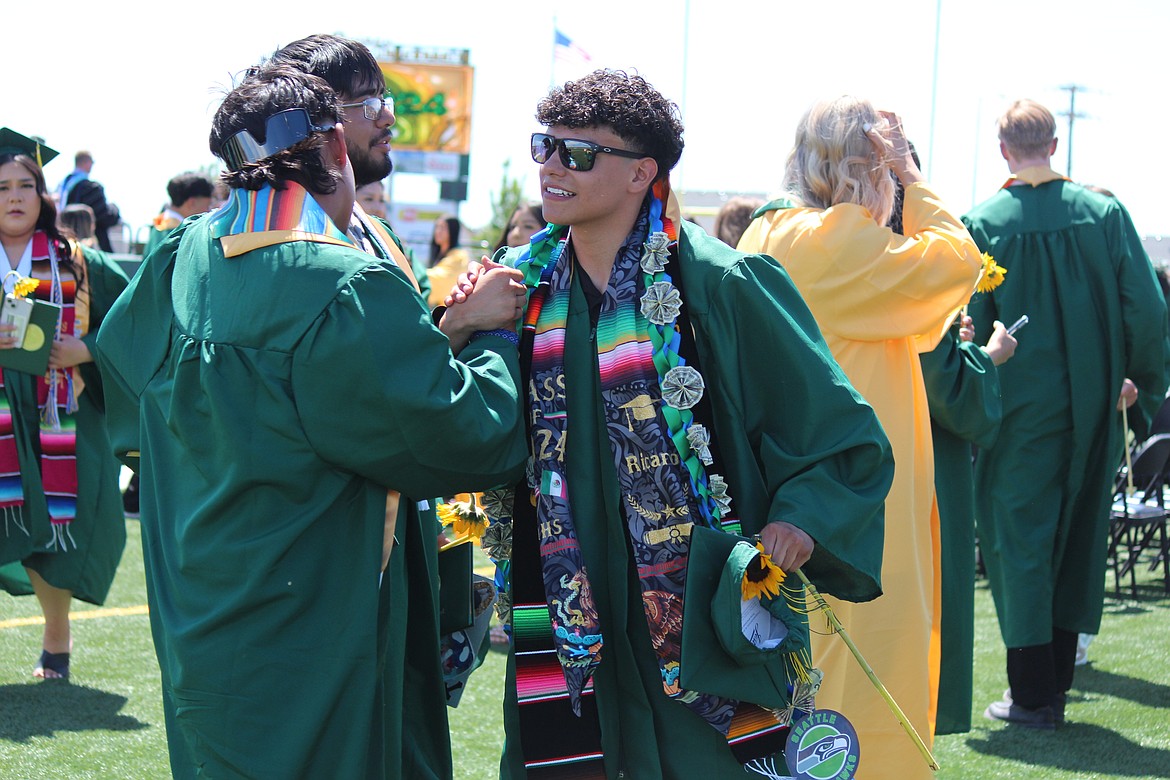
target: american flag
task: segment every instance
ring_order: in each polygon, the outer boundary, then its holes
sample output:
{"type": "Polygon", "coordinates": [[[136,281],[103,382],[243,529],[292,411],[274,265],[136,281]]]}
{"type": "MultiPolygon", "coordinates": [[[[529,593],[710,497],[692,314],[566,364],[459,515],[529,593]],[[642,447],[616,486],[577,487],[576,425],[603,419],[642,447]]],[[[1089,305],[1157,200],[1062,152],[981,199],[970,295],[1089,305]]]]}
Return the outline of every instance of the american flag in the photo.
{"type": "Polygon", "coordinates": [[[554,58],[556,62],[568,67],[572,70],[581,69],[591,65],[592,59],[586,51],[558,29],[554,29],[554,58]]]}

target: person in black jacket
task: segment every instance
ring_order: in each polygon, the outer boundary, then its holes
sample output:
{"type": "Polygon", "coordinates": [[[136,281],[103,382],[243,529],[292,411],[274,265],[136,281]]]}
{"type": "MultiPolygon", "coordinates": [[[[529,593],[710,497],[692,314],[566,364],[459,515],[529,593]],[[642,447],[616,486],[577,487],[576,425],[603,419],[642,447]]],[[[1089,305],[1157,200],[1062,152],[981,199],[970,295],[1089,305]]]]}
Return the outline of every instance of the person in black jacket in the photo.
{"type": "Polygon", "coordinates": [[[94,212],[96,223],[96,235],[99,247],[106,252],[112,252],[112,246],[107,231],[120,222],[120,214],[117,206],[107,200],[102,185],[88,177],[94,163],[92,155],[86,151],[79,151],[75,156],[75,169],[63,182],[59,190],[58,200],[60,207],[76,204],[88,205],[94,212]]]}

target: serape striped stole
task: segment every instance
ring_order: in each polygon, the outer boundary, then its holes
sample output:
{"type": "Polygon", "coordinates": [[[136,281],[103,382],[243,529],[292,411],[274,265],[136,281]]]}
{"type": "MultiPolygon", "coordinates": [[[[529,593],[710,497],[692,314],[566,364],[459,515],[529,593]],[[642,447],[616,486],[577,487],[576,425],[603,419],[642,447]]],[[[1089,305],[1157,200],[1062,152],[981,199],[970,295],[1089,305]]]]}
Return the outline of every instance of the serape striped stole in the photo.
{"type": "MultiPolygon", "coordinates": [[[[62,551],[78,547],[70,532],[70,526],[76,515],[77,495],[76,428],[75,422],[76,398],[84,387],[75,369],[51,369],[46,376],[36,378],[36,403],[40,412],[38,424],[40,474],[52,532],[49,548],[62,551]]],[[[56,253],[44,233],[34,234],[33,261],[50,261],[51,279],[40,279],[34,294],[37,298],[62,305],[57,335],[81,338],[88,331],[88,298],[84,281],[79,289],[76,279],[61,279],[56,253]]],[[[8,393],[4,388],[4,372],[0,373],[0,509],[8,522],[26,533],[30,533],[23,517],[24,492],[22,472],[29,465],[20,463],[8,393]]],[[[88,271],[80,248],[71,246],[74,272],[84,280],[88,271]]]]}
{"type": "Polygon", "coordinates": [[[354,243],[343,230],[339,229],[307,190],[295,182],[285,181],[283,190],[267,185],[258,190],[233,189],[225,205],[210,216],[212,237],[220,240],[225,257],[231,258],[259,248],[296,241],[325,243],[355,248],[354,243]]]}
{"type": "MultiPolygon", "coordinates": [[[[567,503],[570,490],[593,487],[564,485],[564,475],[555,458],[541,457],[540,441],[560,442],[565,433],[563,406],[543,404],[533,396],[536,508],[525,500],[524,484],[517,488],[511,565],[517,694],[526,769],[530,777],[585,778],[605,777],[600,725],[590,678],[603,653],[601,628],[589,603],[589,586],[567,503]],[[538,530],[552,524],[554,533],[538,530]]],[[[667,695],[695,713],[726,737],[733,754],[742,763],[781,751],[787,730],[769,711],[755,705],[684,690],[678,685],[680,632],[688,541],[666,542],[662,532],[675,527],[665,509],[675,509],[678,523],[699,522],[694,490],[688,491],[676,458],[671,479],[656,480],[623,463],[649,462],[668,470],[670,435],[662,415],[631,409],[659,395],[650,341],[628,302],[637,272],[637,254],[617,260],[619,306],[604,306],[596,330],[599,372],[626,518],[651,635],[667,695]],[[612,439],[614,427],[630,429],[619,442],[612,439]]],[[[557,251],[530,297],[522,344],[523,387],[539,387],[561,379],[570,270],[557,251]]],[[[697,352],[685,317],[681,329],[687,331],[680,361],[697,363],[697,352]]],[[[738,521],[727,515],[718,525],[738,532],[738,521]]],[[[644,217],[634,234],[645,235],[644,217]]]]}

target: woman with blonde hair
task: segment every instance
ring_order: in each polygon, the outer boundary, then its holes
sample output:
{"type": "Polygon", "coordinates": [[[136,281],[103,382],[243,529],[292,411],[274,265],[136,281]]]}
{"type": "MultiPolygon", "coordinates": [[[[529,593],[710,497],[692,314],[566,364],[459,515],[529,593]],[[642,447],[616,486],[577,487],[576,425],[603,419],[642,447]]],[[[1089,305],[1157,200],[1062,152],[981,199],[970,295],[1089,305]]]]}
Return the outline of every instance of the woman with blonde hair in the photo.
{"type": "MultiPolygon", "coordinates": [[[[829,346],[852,384],[872,405],[893,446],[897,472],[886,503],[882,574],[883,596],[864,605],[831,600],[839,619],[921,736],[929,743],[933,731],[939,672],[939,542],[928,407],[918,355],[935,347],[973,291],[981,270],[981,254],[956,214],[947,209],[927,184],[911,156],[900,119],[893,113],[876,111],[866,100],[847,97],[814,105],[800,121],[784,178],[785,200],[773,201],[745,232],[738,249],[769,254],[785,267],[809,306],[829,346]],[[905,186],[904,237],[887,227],[894,201],[894,175],[905,186]]],[[[929,778],[927,765],[839,638],[813,634],[814,664],[825,673],[816,705],[841,712],[857,727],[865,778],[929,778]]]]}

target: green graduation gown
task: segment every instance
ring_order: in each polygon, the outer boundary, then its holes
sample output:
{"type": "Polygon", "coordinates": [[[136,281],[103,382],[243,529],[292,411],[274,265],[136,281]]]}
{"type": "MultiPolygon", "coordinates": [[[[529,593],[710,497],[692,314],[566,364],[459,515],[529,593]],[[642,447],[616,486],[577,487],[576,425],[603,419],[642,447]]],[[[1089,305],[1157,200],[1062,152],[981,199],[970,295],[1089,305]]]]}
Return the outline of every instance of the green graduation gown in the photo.
{"type": "MultiPolygon", "coordinates": [[[[786,273],[771,257],[738,253],[687,222],[679,239],[683,297],[690,316],[715,421],[712,435],[721,450],[722,466],[745,535],[756,534],[768,521],[783,520],[802,528],[816,540],[815,552],[802,569],[819,588],[846,599],[867,600],[879,596],[884,502],[894,467],[888,442],[872,410],[849,384],[829,352],[812,317],[786,273]]],[[[578,279],[573,280],[564,350],[569,431],[565,455],[566,483],[597,487],[570,493],[576,527],[605,639],[602,660],[593,677],[607,777],[666,778],[685,780],[744,776],[722,735],[684,706],[667,698],[651,643],[620,506],[617,475],[603,418],[596,345],[592,342],[590,313],[578,279]]],[[[515,681],[515,656],[509,658],[504,709],[506,740],[501,776],[525,778],[515,681]]],[[[536,533],[536,529],[515,528],[514,534],[536,533]]],[[[513,576],[541,576],[539,572],[514,572],[513,576]]]]}
{"type": "Polygon", "coordinates": [[[971,726],[973,669],[975,554],[975,536],[972,446],[990,447],[998,434],[1002,411],[997,370],[987,353],[972,343],[960,342],[952,331],[933,351],[920,355],[930,414],[935,467],[935,484],[940,523],[941,571],[941,651],[940,680],[935,735],[968,732],[971,726]]]}
{"type": "Polygon", "coordinates": [[[1112,482],[1122,451],[1122,419],[1116,405],[1124,377],[1136,382],[1142,402],[1158,404],[1167,388],[1167,323],[1165,303],[1147,257],[1126,210],[1116,201],[1063,179],[1040,184],[1006,187],[963,218],[976,242],[1008,271],[1003,284],[989,294],[975,296],[969,310],[978,328],[977,341],[985,341],[995,319],[1009,324],[1025,313],[1031,321],[1017,336],[1019,343],[1013,358],[998,368],[1003,400],[1003,424],[996,444],[980,453],[975,468],[976,512],[980,542],[1006,647],[1025,647],[1050,643],[1054,626],[1075,633],[1098,633],[1103,604],[1107,529],[1112,482]]]}
{"type": "MultiPolygon", "coordinates": [[[[75,519],[69,525],[69,534],[76,546],[64,551],[45,550],[53,537],[39,468],[24,468],[26,462],[37,463],[40,454],[36,378],[25,373],[4,369],[4,385],[13,414],[14,430],[21,465],[24,502],[22,512],[27,535],[9,523],[0,538],[0,563],[13,563],[0,569],[0,587],[15,595],[27,595],[33,592],[24,567],[37,571],[51,586],[72,591],[75,598],[95,604],[103,604],[114,577],[126,542],[125,521],[118,481],[120,465],[111,449],[105,426],[102,379],[97,364],[90,361],[77,367],[85,387],[79,397],[75,420],[78,489],[75,519]]],[[[83,253],[89,297],[89,330],[81,339],[94,355],[98,327],[128,281],[121,269],[105,253],[74,244],[83,253]]]]}
{"type": "Polygon", "coordinates": [[[143,257],[149,254],[160,245],[165,242],[167,238],[175,228],[163,229],[159,229],[158,227],[152,226],[144,243],[142,253],[143,257]]]}
{"type": "Polygon", "coordinates": [[[139,449],[144,552],[154,640],[160,663],[172,770],[177,777],[446,778],[452,771],[439,652],[435,518],[424,497],[485,488],[517,475],[526,456],[517,401],[515,347],[494,335],[477,338],[456,359],[401,271],[347,246],[301,241],[261,247],[226,260],[204,217],[186,221],[150,258],[108,318],[98,338],[103,368],[109,371],[110,438],[128,460],[139,449]],[[386,576],[379,576],[387,488],[401,492],[394,550],[386,576]]]}

